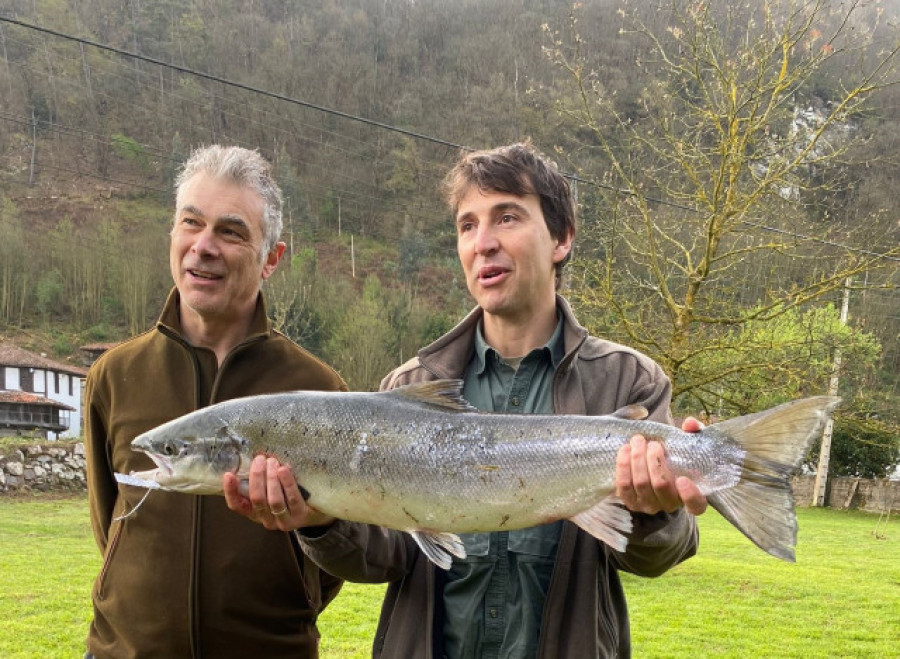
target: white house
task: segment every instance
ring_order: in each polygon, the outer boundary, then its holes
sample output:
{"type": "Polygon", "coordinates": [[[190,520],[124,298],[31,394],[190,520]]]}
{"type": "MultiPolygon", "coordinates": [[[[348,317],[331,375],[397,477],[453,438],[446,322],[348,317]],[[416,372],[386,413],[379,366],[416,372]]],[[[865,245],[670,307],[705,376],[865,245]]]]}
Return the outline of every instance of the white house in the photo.
{"type": "Polygon", "coordinates": [[[48,432],[53,432],[58,437],[78,437],[81,433],[82,411],[82,387],[87,369],[54,361],[45,356],[30,352],[8,342],[0,342],[0,392],[26,392],[37,396],[7,396],[0,398],[0,431],[6,429],[6,434],[30,429],[46,436],[48,432]],[[41,398],[59,403],[61,405],[47,405],[45,400],[41,404],[41,398]],[[52,418],[45,418],[48,408],[52,408],[52,418]]]}

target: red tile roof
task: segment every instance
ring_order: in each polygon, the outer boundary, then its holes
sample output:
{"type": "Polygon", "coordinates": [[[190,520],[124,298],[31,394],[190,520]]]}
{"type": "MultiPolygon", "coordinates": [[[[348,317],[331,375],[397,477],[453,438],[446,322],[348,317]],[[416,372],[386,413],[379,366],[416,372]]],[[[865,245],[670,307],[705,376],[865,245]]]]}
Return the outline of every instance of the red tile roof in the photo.
{"type": "Polygon", "coordinates": [[[52,400],[32,393],[13,390],[0,390],[0,403],[15,403],[31,405],[41,405],[54,407],[65,410],[76,411],[75,408],[69,406],[58,401],[52,400]]]}
{"type": "Polygon", "coordinates": [[[66,373],[85,378],[88,369],[55,361],[38,354],[33,353],[8,342],[0,342],[0,366],[22,367],[29,368],[37,368],[66,373]]]}

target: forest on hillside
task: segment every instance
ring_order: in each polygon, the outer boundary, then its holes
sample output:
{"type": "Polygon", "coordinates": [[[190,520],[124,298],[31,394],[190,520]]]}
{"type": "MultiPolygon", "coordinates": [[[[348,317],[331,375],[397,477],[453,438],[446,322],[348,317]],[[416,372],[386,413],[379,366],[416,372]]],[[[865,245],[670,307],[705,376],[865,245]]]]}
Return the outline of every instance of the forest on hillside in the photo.
{"type": "Polygon", "coordinates": [[[565,291],[588,329],[648,352],[673,377],[678,410],[729,415],[838,386],[846,402],[841,414],[878,436],[897,436],[900,359],[898,178],[900,127],[897,57],[900,4],[896,0],[796,1],[587,0],[575,4],[550,0],[215,0],[6,0],[0,12],[0,318],[4,334],[37,333],[61,356],[90,341],[118,339],[150,327],[172,282],[166,267],[173,180],[179,164],[194,145],[222,142],[257,148],[273,161],[285,194],[288,259],[267,287],[274,319],[285,332],[336,365],[354,389],[374,389],[383,374],[454,324],[471,305],[456,265],[453,228],[439,195],[439,181],[460,150],[531,140],[570,176],[580,203],[580,232],[565,291]]]}

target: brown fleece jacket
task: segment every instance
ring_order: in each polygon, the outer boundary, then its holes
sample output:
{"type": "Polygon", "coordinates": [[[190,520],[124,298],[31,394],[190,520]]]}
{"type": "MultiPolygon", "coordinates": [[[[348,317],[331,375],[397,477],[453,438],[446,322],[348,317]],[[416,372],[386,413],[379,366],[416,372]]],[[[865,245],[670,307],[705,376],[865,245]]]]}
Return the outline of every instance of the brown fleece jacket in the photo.
{"type": "Polygon", "coordinates": [[[85,439],[91,524],[105,561],[92,591],[94,614],[87,641],[88,651],[98,658],[159,657],[268,657],[317,658],[318,635],[315,624],[318,613],[339,592],[341,581],[322,572],[302,554],[292,534],[270,531],[228,510],[223,498],[153,491],[135,514],[119,522],[112,519],[132,509],[146,491],[116,484],[113,474],[153,468],[150,458],[129,448],[133,438],[159,424],[212,403],[243,396],[294,390],[346,390],[346,385],[335,371],[270,327],[261,295],[249,337],[229,354],[219,368],[213,351],[190,346],[180,335],[177,290],[172,291],[157,326],[104,354],[90,369],[85,388],[85,439]]]}

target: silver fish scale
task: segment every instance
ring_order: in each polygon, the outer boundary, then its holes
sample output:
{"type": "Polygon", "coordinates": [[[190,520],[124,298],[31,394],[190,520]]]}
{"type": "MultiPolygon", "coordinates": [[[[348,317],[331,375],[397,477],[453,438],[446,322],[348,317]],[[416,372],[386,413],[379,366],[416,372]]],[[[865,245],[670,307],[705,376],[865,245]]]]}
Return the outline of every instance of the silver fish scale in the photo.
{"type": "Polygon", "coordinates": [[[249,441],[254,452],[267,451],[290,463],[299,482],[310,492],[310,504],[338,517],[362,521],[376,517],[398,528],[425,528],[440,520],[441,531],[470,532],[499,528],[520,528],[565,518],[587,509],[612,491],[614,485],[616,452],[635,431],[667,440],[670,460],[678,471],[692,476],[711,491],[734,482],[734,461],[721,456],[711,443],[663,424],[598,417],[512,415],[454,412],[400,398],[361,396],[350,393],[341,396],[267,397],[227,422],[232,430],[249,441]]]}

